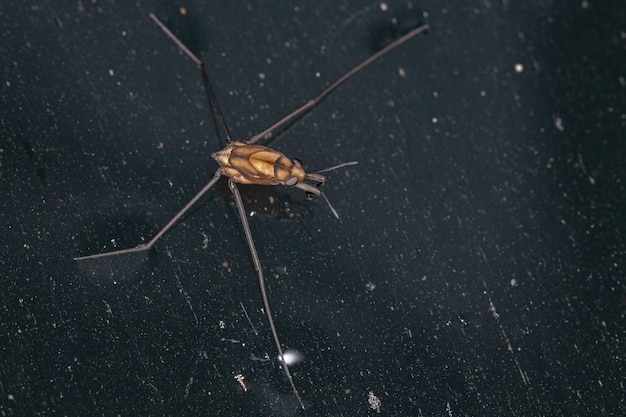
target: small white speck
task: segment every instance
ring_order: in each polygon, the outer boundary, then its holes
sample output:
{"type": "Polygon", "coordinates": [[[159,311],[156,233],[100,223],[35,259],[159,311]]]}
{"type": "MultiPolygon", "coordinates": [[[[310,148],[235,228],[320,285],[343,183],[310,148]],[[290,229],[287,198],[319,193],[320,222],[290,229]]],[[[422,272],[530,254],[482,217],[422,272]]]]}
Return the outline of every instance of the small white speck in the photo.
{"type": "Polygon", "coordinates": [[[516,73],[522,73],[524,69],[523,64],[519,63],[516,63],[514,67],[516,73]]]}
{"type": "Polygon", "coordinates": [[[266,73],[259,73],[258,76],[259,79],[264,80],[265,80],[266,75],[264,74],[266,73]]]}
{"type": "Polygon", "coordinates": [[[381,407],[382,401],[375,395],[373,391],[369,391],[368,394],[368,402],[370,406],[371,409],[377,411],[379,414],[381,411],[381,407]]]}
{"type": "Polygon", "coordinates": [[[240,373],[234,376],[235,380],[239,383],[243,390],[246,391],[248,390],[247,384],[245,382],[245,377],[243,376],[244,375],[240,373]]]}
{"type": "Polygon", "coordinates": [[[553,121],[556,128],[560,131],[564,131],[563,119],[562,118],[555,115],[553,115],[553,121]]]}
{"type": "Polygon", "coordinates": [[[436,124],[437,122],[438,124],[438,118],[434,117],[433,119],[432,117],[432,123],[436,124]]]}
{"type": "Polygon", "coordinates": [[[113,69],[109,69],[108,71],[109,75],[113,77],[115,74],[113,69]]]}
{"type": "Polygon", "coordinates": [[[381,11],[386,12],[388,9],[388,5],[386,3],[382,2],[381,2],[379,6],[381,10],[381,11]]]}

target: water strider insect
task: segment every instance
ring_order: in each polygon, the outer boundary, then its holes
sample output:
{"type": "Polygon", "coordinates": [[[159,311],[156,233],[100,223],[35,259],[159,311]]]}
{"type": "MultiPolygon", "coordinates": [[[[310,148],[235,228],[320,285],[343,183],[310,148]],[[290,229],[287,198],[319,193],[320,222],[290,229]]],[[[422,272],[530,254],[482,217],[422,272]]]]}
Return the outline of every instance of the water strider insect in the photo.
{"type": "Polygon", "coordinates": [[[327,96],[342,84],[371,63],[418,34],[428,29],[428,25],[421,26],[403,36],[379,51],[349,71],[325,89],[317,96],[304,104],[266,129],[244,141],[236,141],[232,139],[204,65],[202,61],[185,46],[154,14],[150,13],[150,17],[162,30],[199,68],[208,98],[216,114],[218,122],[226,139],[226,148],[211,155],[220,165],[211,180],[147,243],[138,245],[132,248],[73,258],[78,261],[147,251],[187,213],[192,206],[224,176],[228,178],[228,184],[233,195],[256,272],[266,314],[283,369],[299,405],[304,409],[304,404],[296,387],[284,356],[282,346],[274,322],[265,286],[263,271],[251,233],[242,199],[236,184],[275,185],[279,184],[304,190],[308,197],[315,196],[323,197],[334,216],[338,218],[338,214],[320,188],[326,181],[326,177],[321,173],[356,164],[356,162],[348,162],[315,172],[306,172],[302,163],[297,159],[290,159],[278,151],[255,143],[267,137],[274,131],[303,115],[314,108],[327,96]]]}

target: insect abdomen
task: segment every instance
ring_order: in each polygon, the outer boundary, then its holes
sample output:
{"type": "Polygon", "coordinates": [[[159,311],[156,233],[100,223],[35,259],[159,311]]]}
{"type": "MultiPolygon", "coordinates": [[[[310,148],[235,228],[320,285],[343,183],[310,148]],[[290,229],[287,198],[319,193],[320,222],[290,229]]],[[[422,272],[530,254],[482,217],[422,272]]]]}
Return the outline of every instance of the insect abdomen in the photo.
{"type": "Polygon", "coordinates": [[[244,184],[271,185],[281,184],[291,186],[295,185],[306,178],[306,173],[303,168],[295,163],[280,152],[261,145],[251,145],[241,142],[234,142],[221,151],[212,154],[213,158],[223,167],[225,175],[231,178],[236,182],[244,184]]]}

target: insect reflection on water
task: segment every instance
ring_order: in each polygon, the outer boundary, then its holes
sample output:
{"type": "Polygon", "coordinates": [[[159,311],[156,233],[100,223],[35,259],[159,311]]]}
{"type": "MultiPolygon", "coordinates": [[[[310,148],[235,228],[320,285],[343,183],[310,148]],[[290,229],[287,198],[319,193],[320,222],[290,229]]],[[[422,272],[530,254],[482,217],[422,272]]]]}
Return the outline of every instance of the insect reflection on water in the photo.
{"type": "MultiPolygon", "coordinates": [[[[300,407],[304,409],[304,404],[290,371],[289,366],[301,360],[301,355],[291,352],[284,352],[274,322],[266,290],[263,271],[249,226],[247,215],[237,184],[270,185],[281,185],[303,189],[308,199],[318,195],[323,198],[334,216],[339,219],[339,215],[320,188],[327,182],[324,173],[348,166],[356,165],[358,162],[348,162],[314,172],[307,172],[300,160],[288,158],[280,152],[257,143],[283,127],[296,122],[313,109],[334,90],[368,65],[418,34],[428,29],[427,25],[420,26],[379,51],[349,71],[316,96],[266,129],[244,141],[233,140],[231,136],[203,62],[184,45],[154,14],[150,13],[150,17],[159,27],[199,68],[203,81],[208,99],[212,106],[219,125],[225,138],[226,144],[225,148],[211,155],[220,165],[210,181],[147,243],[138,245],[132,248],[73,258],[80,261],[147,251],[185,215],[217,182],[223,176],[228,177],[228,185],[233,195],[256,272],[266,315],[283,370],[300,407]]],[[[245,384],[243,375],[239,374],[234,378],[247,391],[249,387],[245,384]]]]}

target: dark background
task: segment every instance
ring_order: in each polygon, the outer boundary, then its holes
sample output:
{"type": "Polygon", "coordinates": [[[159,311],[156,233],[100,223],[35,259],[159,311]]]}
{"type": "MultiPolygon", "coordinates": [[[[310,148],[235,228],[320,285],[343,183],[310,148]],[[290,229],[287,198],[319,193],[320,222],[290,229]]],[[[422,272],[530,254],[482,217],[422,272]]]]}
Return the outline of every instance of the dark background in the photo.
{"type": "Polygon", "coordinates": [[[381,416],[603,416],[625,414],[625,231],[626,17],[622,2],[391,1],[385,13],[377,2],[315,1],[299,2],[135,2],[1,2],[0,7],[1,128],[0,159],[1,214],[0,409],[3,415],[209,415],[338,416],[377,415],[367,404],[370,390],[381,400],[381,416]],[[232,199],[224,183],[147,255],[77,263],[71,257],[131,246],[151,236],[210,178],[217,166],[209,155],[219,147],[198,70],[147,17],[152,10],[205,62],[233,135],[244,139],[292,110],[406,29],[428,22],[432,31],[410,41],[352,79],[274,146],[316,169],[355,159],[360,165],[332,173],[325,190],[342,217],[336,221],[320,198],[308,203],[301,192],[280,187],[241,187],[268,282],[270,299],[284,347],[301,351],[305,360],[291,369],[308,409],[301,413],[278,364],[251,261],[232,199]],[[244,374],[250,390],[243,392],[233,375],[244,374]],[[243,305],[259,335],[246,319],[243,305]]]}

